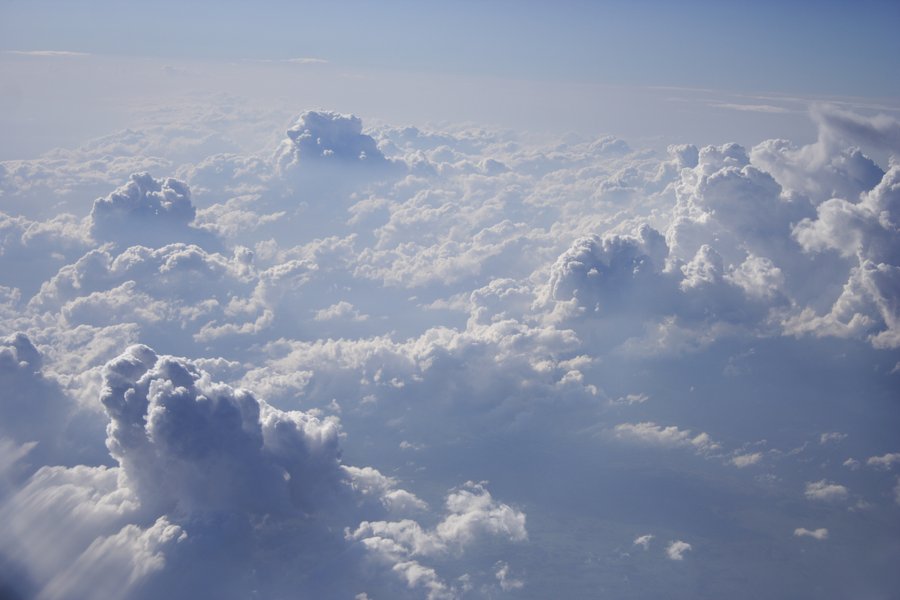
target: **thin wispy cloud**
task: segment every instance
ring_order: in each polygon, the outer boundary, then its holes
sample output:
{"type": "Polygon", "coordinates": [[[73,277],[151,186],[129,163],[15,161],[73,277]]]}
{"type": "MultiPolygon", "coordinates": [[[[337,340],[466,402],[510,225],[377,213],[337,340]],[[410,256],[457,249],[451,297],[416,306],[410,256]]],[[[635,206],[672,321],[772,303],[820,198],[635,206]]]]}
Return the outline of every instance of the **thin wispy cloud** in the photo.
{"type": "Polygon", "coordinates": [[[90,54],[85,52],[58,50],[6,50],[1,53],[13,55],[49,58],[54,58],[58,57],[62,58],[69,57],[83,57],[90,56],[90,54]]]}

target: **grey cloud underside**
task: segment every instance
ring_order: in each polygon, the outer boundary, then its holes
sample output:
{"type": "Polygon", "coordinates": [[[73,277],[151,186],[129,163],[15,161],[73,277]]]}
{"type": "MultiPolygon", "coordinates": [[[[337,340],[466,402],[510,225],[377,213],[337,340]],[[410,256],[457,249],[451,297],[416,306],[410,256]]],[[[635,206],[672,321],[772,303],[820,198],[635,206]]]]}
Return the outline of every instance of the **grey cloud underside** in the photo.
{"type": "Polygon", "coordinates": [[[897,122],[818,107],[813,113],[821,136],[807,147],[773,139],[753,147],[676,145],[663,157],[611,137],[551,143],[474,127],[438,132],[384,126],[367,132],[358,117],[322,111],[301,113],[280,143],[257,155],[245,153],[227,133],[247,124],[210,115],[185,123],[128,131],[31,161],[7,162],[0,171],[0,320],[9,335],[0,340],[0,592],[40,598],[263,597],[493,597],[585,597],[602,588],[615,597],[880,597],[900,584],[887,559],[897,559],[897,392],[900,367],[900,163],[878,165],[864,154],[865,145],[895,151],[897,122]],[[70,212],[51,216],[30,204],[45,193],[70,212]]]}

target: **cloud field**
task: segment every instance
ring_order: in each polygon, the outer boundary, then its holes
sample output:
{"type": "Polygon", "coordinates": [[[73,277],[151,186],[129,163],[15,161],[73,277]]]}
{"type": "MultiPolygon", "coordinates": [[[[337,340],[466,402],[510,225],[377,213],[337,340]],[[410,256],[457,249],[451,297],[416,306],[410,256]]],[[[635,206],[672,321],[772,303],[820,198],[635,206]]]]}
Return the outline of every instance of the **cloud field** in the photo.
{"type": "Polygon", "coordinates": [[[330,110],[305,110],[285,128],[259,133],[278,140],[260,149],[236,142],[253,109],[222,104],[158,124],[114,133],[72,148],[0,165],[0,596],[14,599],[217,598],[889,598],[900,586],[900,436],[900,124],[890,116],[866,116],[823,104],[809,111],[819,136],[811,145],[773,138],[753,146],[672,144],[662,153],[613,136],[544,138],[472,125],[435,128],[378,124],[330,110]]]}

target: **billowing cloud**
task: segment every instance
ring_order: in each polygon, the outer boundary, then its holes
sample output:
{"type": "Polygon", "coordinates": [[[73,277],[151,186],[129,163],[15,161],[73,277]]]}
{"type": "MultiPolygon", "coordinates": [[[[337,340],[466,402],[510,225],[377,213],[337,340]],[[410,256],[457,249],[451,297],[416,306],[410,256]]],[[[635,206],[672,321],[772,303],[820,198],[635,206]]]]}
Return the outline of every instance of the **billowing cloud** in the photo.
{"type": "MultiPolygon", "coordinates": [[[[246,391],[213,381],[201,367],[186,359],[158,355],[146,346],[134,346],[105,366],[102,403],[109,417],[107,446],[118,467],[44,467],[0,507],[5,525],[0,534],[6,548],[19,547],[18,556],[4,555],[5,561],[24,561],[27,576],[20,585],[50,599],[66,597],[74,590],[103,589],[113,597],[149,597],[196,585],[232,593],[259,585],[272,592],[289,587],[329,595],[345,584],[329,580],[304,582],[308,561],[336,560],[347,552],[338,524],[360,532],[381,528],[420,531],[424,552],[460,552],[480,536],[499,535],[514,541],[525,539],[524,514],[492,499],[483,485],[471,484],[448,495],[446,516],[430,533],[414,521],[366,521],[356,526],[359,513],[381,516],[424,512],[428,505],[371,467],[359,468],[341,464],[340,426],[336,418],[276,409],[246,391]],[[291,568],[265,563],[269,558],[221,555],[225,542],[251,546],[275,543],[289,550],[291,568]],[[202,565],[209,551],[230,565],[226,575],[219,569],[184,570],[179,565],[202,565]],[[258,568],[266,572],[266,582],[248,583],[258,568]],[[75,514],[81,514],[77,528],[67,525],[75,514]]],[[[12,341],[24,366],[38,359],[35,350],[21,338],[12,341]]],[[[343,562],[333,568],[350,568],[352,563],[343,562]]],[[[410,575],[416,570],[408,565],[402,568],[410,575]]]]}
{"type": "Polygon", "coordinates": [[[210,246],[214,244],[213,238],[205,231],[191,227],[197,212],[191,201],[190,189],[185,183],[173,178],[157,179],[146,173],[132,174],[128,182],[106,196],[94,201],[90,216],[92,236],[103,241],[113,241],[126,246],[135,245],[160,246],[168,243],[199,240],[210,246]]]}
{"type": "MultiPolygon", "coordinates": [[[[820,138],[808,147],[772,139],[753,146],[676,144],[659,154],[608,136],[569,135],[557,141],[477,127],[364,127],[360,117],[323,111],[304,111],[277,146],[266,141],[279,133],[259,113],[220,109],[146,126],[32,160],[3,162],[0,180],[7,215],[0,218],[0,322],[11,335],[0,340],[0,548],[0,580],[21,596],[53,598],[99,590],[111,598],[284,596],[390,598],[585,595],[602,588],[617,597],[660,595],[656,587],[687,589],[681,567],[643,573],[641,563],[688,560],[690,535],[703,542],[704,565],[725,576],[709,579],[710,595],[727,596],[742,569],[768,574],[752,584],[757,597],[801,588],[809,571],[783,534],[798,498],[813,501],[832,531],[856,530],[866,546],[823,544],[819,577],[833,585],[863,573],[877,590],[893,589],[893,574],[879,566],[890,553],[894,476],[877,473],[896,464],[889,441],[897,346],[897,164],[879,165],[847,140],[891,133],[884,119],[819,117],[820,138]],[[611,565],[631,553],[627,583],[611,565]],[[252,154],[229,141],[250,132],[252,154]],[[655,532],[635,537],[635,524],[655,532]]],[[[793,535],[823,540],[823,530],[800,528],[793,535]]]]}
{"type": "Polygon", "coordinates": [[[287,130],[287,139],[278,151],[277,163],[282,172],[307,166],[312,167],[318,163],[352,163],[368,166],[382,166],[385,162],[385,158],[371,136],[362,133],[362,122],[358,117],[326,111],[306,111],[299,116],[295,124],[287,130]]]}

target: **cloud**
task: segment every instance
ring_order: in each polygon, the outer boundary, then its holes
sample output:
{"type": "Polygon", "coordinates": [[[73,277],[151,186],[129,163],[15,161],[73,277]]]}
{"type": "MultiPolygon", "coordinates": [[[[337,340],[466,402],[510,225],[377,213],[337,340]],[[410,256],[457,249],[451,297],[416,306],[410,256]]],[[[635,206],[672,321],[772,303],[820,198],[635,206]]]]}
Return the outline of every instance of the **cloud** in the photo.
{"type": "Polygon", "coordinates": [[[795,528],[793,535],[796,537],[809,537],[816,540],[822,541],[828,539],[829,535],[829,532],[827,528],[819,528],[814,530],[810,530],[805,528],[795,528]]]}
{"type": "MultiPolygon", "coordinates": [[[[822,580],[834,582],[885,550],[885,478],[854,475],[853,491],[835,482],[833,444],[848,436],[856,454],[890,467],[867,428],[892,416],[880,397],[890,397],[895,321],[894,167],[883,170],[828,132],[810,148],[774,140],[754,147],[676,145],[659,154],[608,136],[547,140],[471,126],[436,131],[388,125],[365,129],[359,117],[321,111],[304,112],[281,144],[247,155],[230,144],[231,135],[250,131],[256,141],[278,132],[248,112],[185,110],[198,124],[161,125],[171,113],[152,113],[151,125],[33,160],[4,162],[0,183],[10,214],[0,225],[0,324],[27,337],[3,338],[0,404],[26,423],[8,430],[0,417],[0,548],[0,574],[27,598],[94,584],[126,598],[181,597],[201,589],[207,595],[414,598],[516,593],[527,574],[529,593],[539,596],[606,588],[612,595],[653,595],[648,578],[611,579],[609,568],[577,569],[562,562],[570,553],[607,567],[622,539],[608,523],[651,523],[668,514],[688,529],[715,516],[722,526],[702,528],[715,571],[727,574],[710,589],[727,596],[728,572],[762,542],[752,535],[785,511],[777,501],[757,520],[761,488],[769,500],[804,490],[807,499],[838,502],[870,497],[866,510],[833,511],[835,519],[851,519],[872,544],[830,558],[822,580]],[[100,409],[94,429],[72,426],[80,407],[100,409]],[[75,442],[102,452],[88,456],[69,450],[75,442]],[[98,197],[93,216],[83,217],[87,199],[98,197]],[[568,517],[545,527],[562,505],[568,517]],[[67,450],[45,454],[57,438],[67,450]],[[495,482],[455,486],[469,477],[495,482]],[[567,582],[554,591],[551,570],[567,582]],[[850,414],[848,396],[866,418],[850,414]]],[[[754,550],[762,578],[753,593],[773,595],[799,582],[794,558],[774,564],[754,550]]],[[[666,556],[681,561],[690,544],[672,541],[666,556]]],[[[635,538],[632,551],[653,545],[649,534],[635,538]]]]}
{"type": "Polygon", "coordinates": [[[731,458],[730,463],[739,468],[743,468],[757,464],[761,461],[763,454],[760,452],[756,452],[752,453],[735,455],[735,456],[731,458]]]}
{"type": "Polygon", "coordinates": [[[285,173],[293,169],[324,163],[351,164],[370,166],[384,165],[387,161],[371,136],[362,133],[362,122],[358,117],[326,111],[306,111],[299,116],[295,124],[287,130],[288,140],[283,142],[277,153],[276,161],[281,172],[285,173]]]}
{"type": "Polygon", "coordinates": [[[254,62],[269,63],[281,63],[295,65],[307,65],[328,64],[330,61],[321,58],[309,57],[291,57],[293,58],[273,59],[248,59],[254,62]]]}
{"type": "Polygon", "coordinates": [[[213,244],[213,238],[204,231],[191,227],[197,212],[191,201],[190,189],[186,184],[173,178],[157,179],[146,173],[132,174],[129,181],[105,197],[95,200],[90,215],[92,235],[99,240],[114,241],[127,246],[141,244],[155,247],[178,241],[201,240],[209,246],[213,244]]]}
{"type": "Polygon", "coordinates": [[[299,64],[303,65],[314,64],[326,64],[330,61],[320,58],[306,57],[296,57],[294,58],[282,59],[286,62],[292,64],[299,64]]]}
{"type": "MultiPolygon", "coordinates": [[[[492,535],[515,542],[526,541],[525,514],[507,505],[494,500],[483,484],[469,482],[463,487],[453,491],[446,498],[447,515],[432,529],[427,530],[412,520],[363,522],[354,530],[346,530],[347,538],[358,542],[380,560],[393,565],[392,569],[404,578],[409,588],[425,588],[428,598],[456,597],[453,588],[440,579],[434,570],[419,563],[420,558],[438,557],[447,553],[456,553],[482,539],[492,535]]],[[[511,590],[522,586],[507,579],[508,568],[497,576],[502,585],[504,581],[511,590]]]]}
{"type": "Polygon", "coordinates": [[[880,469],[888,470],[892,468],[895,463],[900,463],[900,453],[889,453],[879,456],[873,456],[867,459],[866,464],[880,469]]]}
{"type": "Polygon", "coordinates": [[[837,443],[842,441],[848,437],[847,434],[839,432],[827,432],[820,434],[819,440],[820,444],[824,445],[832,443],[837,443]]]}
{"type": "Polygon", "coordinates": [[[883,114],[867,117],[826,104],[820,104],[813,107],[810,113],[825,134],[843,138],[853,143],[887,150],[894,153],[900,153],[900,122],[896,119],[883,114]]]}
{"type": "Polygon", "coordinates": [[[680,540],[676,540],[669,543],[666,548],[666,555],[669,560],[678,561],[682,561],[686,552],[692,551],[692,545],[680,540]]]}
{"type": "MultiPolygon", "coordinates": [[[[341,433],[337,419],[296,411],[281,411],[254,397],[250,392],[214,381],[196,362],[158,354],[145,346],[133,346],[105,366],[101,401],[108,415],[107,446],[118,467],[44,467],[0,507],[5,526],[0,530],[3,546],[20,548],[18,558],[6,554],[5,559],[26,561],[32,583],[44,598],[67,597],[74,590],[102,589],[114,597],[150,597],[199,584],[208,589],[242,589],[254,568],[272,578],[262,588],[271,592],[288,587],[325,594],[342,589],[340,582],[303,582],[305,569],[292,576],[312,551],[318,564],[327,555],[345,568],[354,568],[340,535],[329,533],[336,524],[358,522],[358,514],[382,515],[426,511],[427,505],[413,494],[396,487],[397,480],[368,467],[342,465],[340,445],[341,433]],[[292,569],[233,555],[229,544],[271,544],[290,549],[292,569]],[[219,566],[230,565],[226,573],[201,567],[208,553],[218,556],[219,566]],[[77,526],[69,522],[79,514],[77,526]]],[[[360,532],[373,523],[422,533],[423,544],[441,552],[459,552],[479,537],[494,535],[518,541],[526,538],[524,514],[492,499],[482,484],[470,484],[448,495],[446,517],[430,532],[414,521],[365,521],[355,528],[360,532]]],[[[20,369],[39,360],[37,352],[22,338],[13,341],[20,369]]],[[[402,564],[399,568],[418,583],[417,567],[402,564]]]]}
{"type": "Polygon", "coordinates": [[[707,433],[703,432],[695,435],[689,430],[683,430],[675,426],[664,427],[651,422],[643,422],[639,423],[623,423],[615,426],[609,433],[613,439],[641,445],[671,448],[688,448],[702,454],[718,449],[720,445],[713,441],[707,433]]]}
{"type": "Polygon", "coordinates": [[[320,321],[335,320],[365,321],[369,316],[360,313],[351,303],[345,301],[341,301],[333,305],[316,311],[315,316],[315,320],[320,321]]]}
{"type": "Polygon", "coordinates": [[[782,107],[766,104],[751,104],[729,103],[712,103],[709,105],[718,108],[723,108],[740,111],[765,113],[774,114],[787,113],[791,111],[782,107]]]}
{"type": "Polygon", "coordinates": [[[509,575],[510,568],[507,562],[498,562],[495,566],[496,570],[495,575],[502,590],[506,592],[523,588],[525,584],[522,580],[516,579],[509,575]]]}
{"type": "Polygon", "coordinates": [[[41,57],[49,58],[60,57],[79,57],[90,56],[90,53],[72,51],[58,50],[7,50],[2,53],[22,56],[41,57]]]}
{"type": "MultiPolygon", "coordinates": [[[[19,473],[29,475],[40,466],[48,464],[76,464],[80,460],[96,460],[102,453],[96,440],[90,437],[102,431],[102,423],[93,412],[80,408],[68,396],[55,378],[46,376],[43,371],[43,357],[27,335],[21,332],[0,338],[0,388],[4,389],[0,397],[0,437],[13,453],[19,455],[19,473]]],[[[9,467],[17,461],[11,459],[9,467]]]]}
{"type": "Polygon", "coordinates": [[[849,490],[845,486],[822,479],[815,482],[807,482],[804,493],[807,499],[818,501],[831,502],[842,502],[847,500],[849,496],[849,490]]]}

